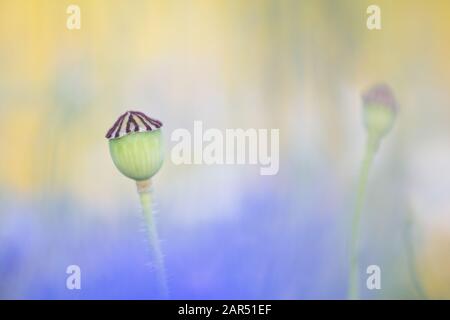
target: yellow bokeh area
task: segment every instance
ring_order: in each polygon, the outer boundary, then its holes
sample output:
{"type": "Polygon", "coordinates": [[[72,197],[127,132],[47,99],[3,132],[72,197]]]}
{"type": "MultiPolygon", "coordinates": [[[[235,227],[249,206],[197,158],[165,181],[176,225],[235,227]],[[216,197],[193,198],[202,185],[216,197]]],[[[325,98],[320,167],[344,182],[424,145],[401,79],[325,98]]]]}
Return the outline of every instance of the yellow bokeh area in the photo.
{"type": "Polygon", "coordinates": [[[426,236],[426,240],[418,257],[419,261],[419,275],[422,277],[425,291],[428,293],[430,298],[437,299],[448,299],[450,296],[450,289],[448,284],[450,280],[450,277],[448,273],[442,272],[442,269],[450,265],[450,256],[447,249],[450,245],[450,237],[446,229],[438,226],[430,231],[434,234],[426,236]]]}
{"type": "MultiPolygon", "coordinates": [[[[446,32],[450,27],[448,16],[450,5],[449,1],[379,1],[378,5],[382,8],[383,30],[378,32],[369,32],[365,27],[365,9],[369,2],[345,0],[336,3],[332,1],[217,1],[197,0],[186,3],[182,1],[135,1],[131,4],[112,0],[76,1],[81,10],[81,30],[68,30],[66,26],[68,1],[38,0],[20,0],[0,2],[1,87],[2,91],[0,112],[1,148],[5,154],[1,163],[0,180],[9,188],[27,192],[45,183],[51,165],[43,154],[53,153],[57,159],[55,165],[62,175],[71,175],[67,161],[77,161],[76,156],[96,140],[71,137],[81,129],[101,133],[96,123],[90,123],[93,127],[84,127],[92,115],[113,117],[111,110],[120,109],[117,96],[131,75],[146,65],[165,64],[170,72],[166,84],[182,92],[192,74],[185,74],[203,63],[215,65],[225,87],[231,94],[236,94],[245,88],[259,87],[264,90],[264,78],[274,82],[273,92],[266,94],[264,104],[269,104],[268,114],[279,117],[282,122],[288,121],[293,96],[303,81],[305,90],[329,90],[327,81],[321,82],[324,78],[341,79],[354,86],[364,87],[374,79],[392,78],[400,88],[405,77],[420,77],[422,72],[414,73],[411,68],[426,68],[446,83],[450,83],[450,46],[446,32]],[[71,108],[70,103],[78,105],[77,121],[73,124],[70,116],[64,118],[71,108]],[[49,135],[63,149],[50,151],[54,146],[44,135],[49,135]],[[81,102],[77,93],[92,95],[81,102]],[[70,153],[70,160],[57,153],[70,153]],[[300,72],[295,71],[295,64],[300,64],[300,72]],[[73,95],[64,98],[65,92],[73,95]],[[70,144],[69,150],[62,150],[70,144]]],[[[335,98],[324,92],[323,100],[335,98]]]]}

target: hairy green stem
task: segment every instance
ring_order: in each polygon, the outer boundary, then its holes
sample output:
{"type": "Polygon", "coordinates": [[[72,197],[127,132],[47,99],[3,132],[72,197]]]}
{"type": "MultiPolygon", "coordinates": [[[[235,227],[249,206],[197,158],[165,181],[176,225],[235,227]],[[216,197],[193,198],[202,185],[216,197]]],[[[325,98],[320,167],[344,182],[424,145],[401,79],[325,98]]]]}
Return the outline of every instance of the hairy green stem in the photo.
{"type": "Polygon", "coordinates": [[[355,203],[355,207],[352,220],[351,242],[350,253],[350,263],[349,278],[348,295],[349,299],[359,299],[359,249],[360,227],[360,222],[365,199],[366,190],[369,173],[372,162],[377,149],[377,141],[369,135],[364,158],[360,169],[357,193],[355,203]]]}
{"type": "Polygon", "coordinates": [[[168,298],[168,288],[167,284],[166,273],[163,256],[153,215],[152,206],[152,194],[150,180],[145,181],[138,181],[137,184],[138,191],[142,208],[147,227],[148,237],[149,243],[157,278],[159,290],[161,294],[164,298],[168,298]]]}

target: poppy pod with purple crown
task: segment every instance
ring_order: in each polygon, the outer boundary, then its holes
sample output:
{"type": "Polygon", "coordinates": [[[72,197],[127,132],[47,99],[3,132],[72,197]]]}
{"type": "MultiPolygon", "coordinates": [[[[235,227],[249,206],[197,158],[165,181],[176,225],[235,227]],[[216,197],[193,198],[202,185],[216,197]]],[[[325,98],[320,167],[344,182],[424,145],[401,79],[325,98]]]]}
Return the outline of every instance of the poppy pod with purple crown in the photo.
{"type": "Polygon", "coordinates": [[[135,111],[127,111],[118,118],[111,128],[107,132],[106,137],[109,141],[110,154],[115,165],[121,173],[128,177],[137,181],[141,181],[148,180],[158,172],[162,165],[163,161],[162,140],[161,131],[162,123],[159,121],[148,116],[141,112],[135,111]]]}
{"type": "Polygon", "coordinates": [[[398,107],[397,102],[391,89],[387,84],[378,84],[373,86],[363,95],[364,113],[364,119],[365,125],[372,139],[379,141],[382,138],[390,131],[393,126],[398,107]]]}

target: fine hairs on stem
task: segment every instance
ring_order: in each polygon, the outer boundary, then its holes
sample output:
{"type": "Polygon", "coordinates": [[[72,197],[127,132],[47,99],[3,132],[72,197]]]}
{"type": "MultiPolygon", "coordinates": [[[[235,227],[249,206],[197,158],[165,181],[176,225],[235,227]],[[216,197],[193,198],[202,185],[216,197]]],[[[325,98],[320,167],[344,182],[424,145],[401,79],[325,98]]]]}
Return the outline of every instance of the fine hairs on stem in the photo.
{"type": "Polygon", "coordinates": [[[137,188],[143,213],[147,228],[148,238],[150,249],[158,283],[159,290],[164,299],[169,297],[164,260],[161,248],[152,208],[153,204],[153,200],[151,180],[150,179],[143,181],[136,181],[137,188]]]}
{"type": "Polygon", "coordinates": [[[152,209],[152,190],[151,179],[160,169],[163,163],[163,142],[161,130],[163,124],[158,120],[154,119],[139,111],[127,111],[120,116],[108,131],[106,137],[109,141],[110,155],[116,167],[122,174],[136,182],[138,192],[143,213],[147,228],[149,244],[152,257],[152,263],[155,267],[157,281],[157,285],[161,294],[164,298],[168,298],[168,288],[165,267],[152,209]]]}
{"type": "Polygon", "coordinates": [[[348,282],[348,299],[359,299],[359,278],[360,274],[359,269],[359,249],[361,219],[365,201],[369,174],[372,163],[379,146],[382,139],[391,129],[393,125],[397,108],[397,104],[390,87],[384,84],[377,84],[369,89],[363,96],[363,108],[364,122],[367,132],[367,138],[366,149],[361,166],[359,176],[351,227],[350,254],[350,262],[348,282]]]}

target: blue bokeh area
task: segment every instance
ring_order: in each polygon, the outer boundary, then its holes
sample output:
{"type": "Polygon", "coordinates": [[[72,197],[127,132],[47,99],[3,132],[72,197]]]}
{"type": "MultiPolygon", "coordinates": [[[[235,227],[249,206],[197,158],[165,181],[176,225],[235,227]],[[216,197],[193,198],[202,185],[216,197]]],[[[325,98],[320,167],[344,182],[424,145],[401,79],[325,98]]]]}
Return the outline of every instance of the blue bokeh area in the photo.
{"type": "MultiPolygon", "coordinates": [[[[339,224],[332,218],[333,195],[328,195],[329,201],[317,206],[327,191],[323,188],[321,196],[303,195],[307,201],[300,205],[301,197],[286,192],[286,188],[276,188],[274,183],[265,187],[249,188],[236,199],[236,212],[208,222],[193,224],[176,224],[165,218],[171,212],[166,212],[164,203],[158,203],[157,221],[165,258],[171,299],[279,299],[338,298],[345,294],[345,243],[339,243],[339,224]]],[[[1,298],[52,299],[161,299],[157,286],[147,241],[147,233],[138,206],[131,205],[131,209],[120,208],[119,219],[113,223],[107,217],[100,218],[86,207],[80,207],[67,195],[62,200],[46,205],[39,201],[24,207],[14,207],[15,202],[11,202],[10,213],[3,222],[2,240],[5,245],[0,249],[0,278],[8,280],[2,282],[0,293],[1,298]],[[81,290],[70,290],[66,288],[66,268],[73,263],[81,268],[81,290]],[[45,215],[37,215],[41,206],[46,209],[45,215]],[[21,212],[20,219],[13,213],[17,210],[21,212]]],[[[274,182],[278,179],[266,178],[274,182]]]]}

